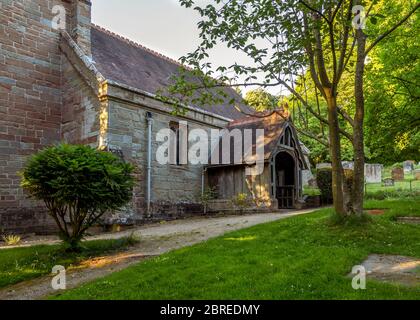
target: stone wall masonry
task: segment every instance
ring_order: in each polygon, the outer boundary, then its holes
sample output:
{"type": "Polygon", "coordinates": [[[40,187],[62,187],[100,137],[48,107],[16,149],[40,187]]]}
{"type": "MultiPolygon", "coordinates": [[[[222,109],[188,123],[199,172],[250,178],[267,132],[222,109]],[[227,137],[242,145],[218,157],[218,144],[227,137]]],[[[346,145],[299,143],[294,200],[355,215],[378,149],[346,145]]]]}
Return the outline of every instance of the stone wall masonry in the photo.
{"type": "MultiPolygon", "coordinates": [[[[86,84],[73,65],[64,55],[62,67],[65,75],[63,78],[63,91],[62,114],[61,139],[69,143],[80,144],[88,144],[94,147],[98,147],[100,128],[100,113],[101,105],[97,95],[91,87],[86,84]]],[[[82,63],[80,60],[75,63],[82,63]]]]}
{"type": "MultiPolygon", "coordinates": [[[[159,130],[169,127],[170,121],[180,121],[181,118],[154,111],[153,113],[152,142],[153,155],[152,160],[152,207],[155,214],[173,214],[197,210],[198,195],[201,191],[202,171],[202,165],[160,165],[156,159],[156,151],[160,144],[155,138],[159,130]]],[[[136,168],[136,176],[137,184],[135,189],[132,210],[127,211],[128,217],[132,219],[140,219],[144,216],[146,206],[145,199],[147,183],[146,179],[147,165],[147,128],[146,113],[150,110],[144,105],[135,105],[112,99],[109,102],[109,127],[107,139],[110,148],[122,150],[125,160],[132,162],[136,168]]],[[[188,124],[189,130],[199,128],[210,132],[210,127],[190,119],[189,121],[184,119],[188,124]]]]}
{"type": "MultiPolygon", "coordinates": [[[[135,108],[139,106],[150,111],[158,112],[163,114],[167,114],[173,112],[173,107],[156,99],[152,96],[134,88],[124,86],[108,81],[107,95],[113,99],[121,101],[131,105],[135,108]]],[[[219,116],[214,116],[198,110],[191,109],[186,111],[182,118],[188,121],[200,122],[207,127],[222,128],[226,127],[226,126],[230,120],[219,116]]]]}
{"type": "Polygon", "coordinates": [[[72,7],[70,23],[70,33],[76,42],[86,55],[91,56],[91,1],[87,0],[72,0],[72,7]]]}
{"type": "Polygon", "coordinates": [[[22,231],[37,224],[45,226],[50,223],[41,204],[27,199],[20,187],[20,179],[17,172],[21,170],[26,160],[27,156],[48,145],[60,140],[61,112],[61,55],[58,44],[59,38],[58,31],[51,29],[52,7],[57,4],[63,4],[68,10],[70,4],[63,1],[41,0],[0,0],[0,229],[6,230],[10,228],[22,231]]]}
{"type": "MultiPolygon", "coordinates": [[[[136,221],[144,217],[145,209],[147,139],[145,114],[148,110],[154,115],[153,136],[162,128],[167,128],[170,121],[187,120],[191,129],[200,128],[207,130],[226,127],[228,119],[192,109],[182,117],[170,116],[171,107],[149,95],[101,78],[88,57],[90,53],[90,0],[0,0],[0,232],[43,232],[53,229],[54,223],[48,216],[43,204],[29,199],[20,187],[19,171],[23,168],[28,156],[47,146],[62,141],[108,147],[121,150],[126,159],[136,165],[135,178],[138,183],[134,190],[132,203],[114,215],[122,221],[136,221]],[[67,30],[61,31],[52,29],[53,9],[54,5],[63,5],[67,13],[67,30]]],[[[186,166],[158,165],[154,152],[152,178],[152,208],[155,213],[181,215],[192,212],[199,212],[202,208],[195,203],[201,188],[202,166],[186,166]]],[[[153,151],[159,145],[153,141],[153,151]]]]}

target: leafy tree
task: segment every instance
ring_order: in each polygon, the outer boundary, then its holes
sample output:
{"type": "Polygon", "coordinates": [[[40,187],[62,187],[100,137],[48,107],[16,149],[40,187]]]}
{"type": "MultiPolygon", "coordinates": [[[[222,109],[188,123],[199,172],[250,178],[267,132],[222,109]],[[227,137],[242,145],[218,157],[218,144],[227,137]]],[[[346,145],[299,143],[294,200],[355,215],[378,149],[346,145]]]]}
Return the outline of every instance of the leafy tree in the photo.
{"type": "MultiPolygon", "coordinates": [[[[414,15],[412,19],[395,31],[394,35],[388,38],[369,53],[369,63],[367,64],[366,85],[366,143],[371,153],[371,161],[389,164],[409,159],[418,160],[420,148],[420,118],[419,114],[420,106],[420,83],[419,42],[420,24],[419,15],[414,15]]],[[[404,10],[405,0],[394,1],[395,5],[389,7],[387,2],[383,1],[378,5],[387,6],[387,10],[392,10],[393,14],[404,10]]],[[[385,17],[382,17],[383,23],[389,23],[385,17]]]]}
{"type": "Polygon", "coordinates": [[[252,90],[247,92],[244,99],[246,103],[259,112],[276,109],[278,106],[278,98],[264,90],[263,88],[257,88],[259,89],[252,90]]]}
{"type": "Polygon", "coordinates": [[[119,209],[131,199],[134,181],[131,175],[133,168],[130,164],[125,163],[113,154],[96,150],[88,146],[62,144],[57,146],[46,148],[31,157],[22,173],[22,187],[35,199],[44,201],[50,215],[56,223],[59,229],[61,239],[69,246],[69,250],[74,251],[80,249],[80,243],[89,227],[98,221],[107,211],[119,209]]]}
{"type": "MultiPolygon", "coordinates": [[[[420,6],[416,1],[406,1],[403,10],[397,13],[391,13],[387,23],[379,23],[378,15],[383,7],[376,8],[377,0],[265,0],[261,1],[245,0],[226,1],[214,0],[210,5],[193,7],[203,17],[198,24],[201,42],[197,50],[186,55],[180,60],[194,69],[177,78],[169,90],[171,94],[180,94],[182,98],[173,99],[176,105],[188,103],[188,99],[201,90],[201,102],[210,102],[227,97],[219,90],[209,90],[231,85],[232,80],[225,75],[235,73],[234,86],[259,86],[265,88],[272,86],[281,86],[289,91],[305,109],[328,128],[328,139],[319,138],[311,132],[299,131],[309,137],[316,139],[329,148],[333,171],[332,172],[334,206],[336,213],[342,216],[361,215],[363,211],[364,165],[365,161],[364,130],[365,104],[364,92],[365,66],[366,57],[378,44],[389,36],[410,18],[420,6]],[[207,60],[209,53],[218,43],[224,43],[228,47],[246,54],[253,61],[251,65],[235,63],[229,66],[221,66],[214,68],[207,60]],[[308,71],[319,98],[327,104],[326,117],[319,113],[316,107],[296,90],[295,81],[297,77],[304,76],[308,71]],[[352,144],[354,163],[354,174],[351,192],[345,187],[341,148],[341,136],[352,144]],[[354,104],[350,115],[338,102],[343,82],[343,75],[348,69],[352,85],[348,89],[354,92],[354,104]],[[201,81],[190,81],[192,76],[199,77],[201,81]]],[[[194,0],[180,0],[182,5],[189,8],[196,4],[194,0]]]]}
{"type": "MultiPolygon", "coordinates": [[[[389,164],[407,159],[417,159],[420,146],[419,117],[418,117],[420,89],[418,82],[420,68],[418,62],[418,41],[419,23],[418,14],[413,17],[371,51],[366,59],[365,90],[366,105],[365,138],[366,144],[364,150],[366,157],[369,161],[389,164]]],[[[294,100],[293,112],[296,126],[300,129],[312,132],[319,137],[325,137],[325,131],[329,129],[321,125],[314,116],[307,112],[294,100]]],[[[354,118],[354,93],[352,89],[352,68],[344,71],[339,89],[340,94],[337,98],[338,105],[354,118]]],[[[321,114],[325,114],[326,104],[316,96],[316,89],[310,81],[310,73],[306,72],[304,76],[298,78],[296,90],[309,101],[310,105],[318,105],[321,114]]],[[[377,20],[386,25],[391,25],[393,17],[406,9],[406,2],[402,0],[382,1],[377,2],[375,8],[391,13],[386,16],[376,16],[377,20]]],[[[314,163],[330,161],[329,155],[325,154],[324,146],[316,140],[303,136],[302,140],[311,150],[311,157],[314,163]]],[[[342,159],[352,161],[354,156],[351,143],[347,138],[341,141],[342,159]]],[[[351,131],[351,127],[340,114],[340,126],[344,126],[346,130],[351,131]]],[[[349,66],[354,66],[354,56],[349,60],[349,66]]],[[[368,25],[370,29],[377,28],[378,23],[368,25]]]]}

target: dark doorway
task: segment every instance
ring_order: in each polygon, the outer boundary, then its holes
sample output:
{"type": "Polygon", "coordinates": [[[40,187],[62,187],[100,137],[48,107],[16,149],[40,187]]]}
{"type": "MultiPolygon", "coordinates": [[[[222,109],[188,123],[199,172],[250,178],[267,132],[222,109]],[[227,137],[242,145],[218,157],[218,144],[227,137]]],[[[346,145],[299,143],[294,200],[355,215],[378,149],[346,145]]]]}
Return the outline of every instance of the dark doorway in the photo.
{"type": "Polygon", "coordinates": [[[289,208],[294,208],[295,202],[295,160],[291,155],[286,152],[280,152],[275,158],[276,190],[276,196],[280,209],[289,208]]]}

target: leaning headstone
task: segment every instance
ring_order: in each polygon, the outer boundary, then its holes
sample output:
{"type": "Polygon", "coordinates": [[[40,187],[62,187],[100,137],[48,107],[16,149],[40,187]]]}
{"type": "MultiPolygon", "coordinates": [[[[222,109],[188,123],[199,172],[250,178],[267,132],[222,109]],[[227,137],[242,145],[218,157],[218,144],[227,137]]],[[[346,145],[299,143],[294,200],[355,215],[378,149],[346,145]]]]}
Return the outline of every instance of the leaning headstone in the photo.
{"type": "Polygon", "coordinates": [[[393,168],[391,172],[392,178],[396,181],[400,181],[404,180],[404,169],[400,167],[395,167],[397,168],[393,168]]]}
{"type": "Polygon", "coordinates": [[[414,176],[416,180],[420,180],[420,169],[416,169],[414,172],[414,176]]]}
{"type": "Polygon", "coordinates": [[[365,181],[368,183],[381,183],[382,179],[382,173],[383,165],[379,164],[365,164],[365,181]]]}
{"type": "Polygon", "coordinates": [[[406,160],[408,161],[404,161],[403,164],[404,173],[410,173],[414,170],[414,166],[415,162],[411,160],[406,160]]]}
{"type": "Polygon", "coordinates": [[[332,164],[330,163],[319,163],[321,164],[317,164],[316,169],[332,168],[332,164]]]}

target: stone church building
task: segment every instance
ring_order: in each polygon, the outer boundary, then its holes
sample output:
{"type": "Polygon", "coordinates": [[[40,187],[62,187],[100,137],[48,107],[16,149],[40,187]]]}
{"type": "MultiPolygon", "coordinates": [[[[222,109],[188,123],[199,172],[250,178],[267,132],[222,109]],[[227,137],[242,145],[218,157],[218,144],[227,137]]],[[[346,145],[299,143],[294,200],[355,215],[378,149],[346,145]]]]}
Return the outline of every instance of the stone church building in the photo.
{"type": "Polygon", "coordinates": [[[185,115],[173,116],[173,107],[158,98],[157,92],[168,85],[180,66],[177,62],[91,23],[91,3],[87,0],[0,0],[0,232],[45,232],[53,225],[41,203],[29,199],[20,187],[19,172],[23,167],[28,156],[43,148],[63,141],[74,144],[87,144],[115,152],[135,165],[136,186],[131,204],[109,217],[122,223],[135,223],[149,216],[182,215],[187,212],[199,213],[202,209],[197,200],[202,189],[208,185],[217,188],[219,205],[239,192],[252,195],[256,204],[267,208],[292,207],[299,198],[301,189],[301,171],[307,167],[296,133],[286,120],[275,115],[265,118],[244,116],[252,111],[240,103],[241,99],[233,89],[226,89],[226,94],[237,101],[237,108],[230,105],[188,106],[185,115]],[[248,178],[242,170],[250,164],[198,165],[158,164],[154,154],[159,143],[154,138],[161,128],[177,130],[182,122],[188,122],[188,130],[199,128],[208,132],[212,129],[254,127],[265,128],[264,175],[248,178]],[[55,29],[52,24],[57,13],[54,9],[57,4],[66,9],[66,29],[55,29]]]}

